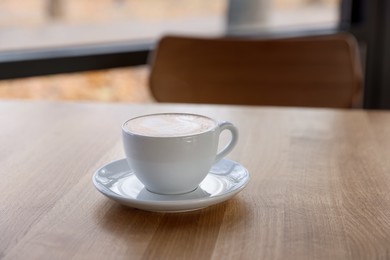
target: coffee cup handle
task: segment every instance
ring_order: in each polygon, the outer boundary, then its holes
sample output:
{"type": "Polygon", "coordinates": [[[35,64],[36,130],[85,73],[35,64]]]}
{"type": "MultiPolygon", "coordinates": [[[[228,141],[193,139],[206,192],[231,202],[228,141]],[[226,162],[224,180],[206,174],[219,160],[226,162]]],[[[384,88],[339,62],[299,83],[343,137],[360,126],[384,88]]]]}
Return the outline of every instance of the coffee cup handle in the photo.
{"type": "Polygon", "coordinates": [[[222,159],[229,153],[230,153],[235,146],[238,140],[238,130],[232,123],[225,121],[218,123],[219,127],[220,133],[225,130],[229,130],[231,133],[231,139],[229,143],[216,155],[215,163],[222,159]]]}

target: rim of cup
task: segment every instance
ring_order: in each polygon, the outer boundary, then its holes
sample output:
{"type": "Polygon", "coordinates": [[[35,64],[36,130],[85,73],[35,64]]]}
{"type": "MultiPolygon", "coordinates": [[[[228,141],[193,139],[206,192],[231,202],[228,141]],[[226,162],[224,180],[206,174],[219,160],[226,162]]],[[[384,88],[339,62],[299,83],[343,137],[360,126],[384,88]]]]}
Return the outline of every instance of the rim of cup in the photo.
{"type": "Polygon", "coordinates": [[[122,131],[127,134],[137,136],[139,136],[151,138],[165,138],[167,139],[171,138],[186,137],[196,136],[201,135],[210,131],[214,131],[219,125],[218,121],[210,117],[204,115],[192,113],[188,113],[182,112],[184,113],[176,112],[166,112],[162,113],[156,113],[146,114],[134,117],[126,120],[122,125],[122,131]],[[144,117],[153,116],[157,116],[159,115],[188,115],[192,116],[203,117],[208,119],[214,122],[214,126],[206,130],[199,133],[181,135],[169,136],[154,136],[141,134],[139,133],[135,133],[130,131],[125,127],[127,123],[133,120],[144,117]]]}

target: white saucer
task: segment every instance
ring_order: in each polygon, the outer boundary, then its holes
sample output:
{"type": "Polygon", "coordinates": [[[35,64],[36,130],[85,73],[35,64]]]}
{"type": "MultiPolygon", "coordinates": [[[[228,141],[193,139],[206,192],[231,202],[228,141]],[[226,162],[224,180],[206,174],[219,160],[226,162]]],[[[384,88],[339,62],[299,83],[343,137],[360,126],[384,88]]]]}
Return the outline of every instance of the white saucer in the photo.
{"type": "Polygon", "coordinates": [[[143,184],[138,180],[128,165],[126,159],[122,159],[106,164],[95,172],[93,178],[93,182],[97,190],[109,198],[114,200],[124,205],[144,210],[151,211],[167,212],[190,211],[207,207],[224,201],[232,197],[243,189],[249,181],[249,173],[243,166],[233,161],[226,159],[221,160],[213,166],[207,176],[195,191],[184,194],[176,195],[163,195],[152,193],[145,189],[143,184]]]}

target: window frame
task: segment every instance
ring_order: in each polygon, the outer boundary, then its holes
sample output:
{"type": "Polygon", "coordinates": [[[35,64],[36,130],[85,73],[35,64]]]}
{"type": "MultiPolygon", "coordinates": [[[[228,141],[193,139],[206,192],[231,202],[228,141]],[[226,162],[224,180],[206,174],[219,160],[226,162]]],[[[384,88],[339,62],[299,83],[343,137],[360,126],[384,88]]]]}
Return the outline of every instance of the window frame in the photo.
{"type": "Polygon", "coordinates": [[[9,79],[65,73],[78,72],[93,70],[143,65],[148,63],[148,59],[150,52],[154,46],[154,42],[150,41],[138,42],[133,41],[129,42],[120,42],[100,44],[96,44],[73,46],[69,46],[30,50],[24,50],[0,52],[0,80],[9,79]]]}

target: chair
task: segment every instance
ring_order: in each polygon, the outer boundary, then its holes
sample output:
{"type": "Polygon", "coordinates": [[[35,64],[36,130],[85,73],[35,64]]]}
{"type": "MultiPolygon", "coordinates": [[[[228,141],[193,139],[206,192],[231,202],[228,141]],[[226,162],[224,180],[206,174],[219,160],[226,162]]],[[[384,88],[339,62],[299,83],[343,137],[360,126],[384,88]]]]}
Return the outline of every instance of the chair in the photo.
{"type": "Polygon", "coordinates": [[[345,34],[329,35],[283,39],[194,38],[189,37],[169,36],[163,37],[159,42],[151,62],[152,66],[149,81],[151,92],[155,99],[160,102],[201,103],[255,105],[350,108],[358,105],[361,92],[362,76],[357,43],[351,35],[345,34]]]}

